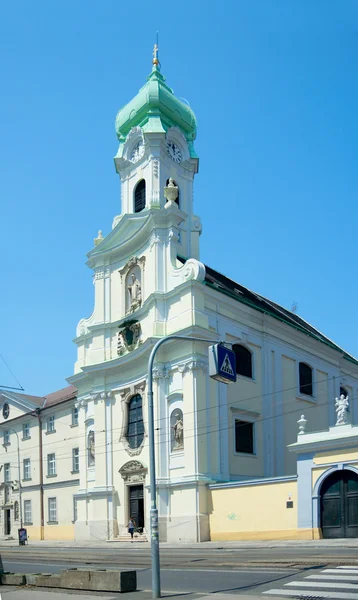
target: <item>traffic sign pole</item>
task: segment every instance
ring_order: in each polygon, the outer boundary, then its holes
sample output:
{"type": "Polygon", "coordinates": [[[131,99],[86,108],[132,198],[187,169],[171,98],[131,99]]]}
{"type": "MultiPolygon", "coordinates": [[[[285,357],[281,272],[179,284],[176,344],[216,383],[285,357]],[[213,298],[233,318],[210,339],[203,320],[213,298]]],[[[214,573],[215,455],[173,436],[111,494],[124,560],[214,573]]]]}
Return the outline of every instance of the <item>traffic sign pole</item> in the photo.
{"type": "Polygon", "coordinates": [[[150,494],[151,498],[150,521],[151,552],[152,572],[152,598],[159,598],[161,594],[160,570],[159,537],[158,514],[157,503],[156,476],[155,463],[154,408],[153,393],[153,365],[156,354],[161,345],[167,342],[175,340],[181,340],[197,342],[204,342],[211,344],[218,342],[215,340],[210,340],[195,337],[170,335],[160,339],[153,348],[150,355],[148,363],[148,414],[149,436],[150,477],[150,494]]]}

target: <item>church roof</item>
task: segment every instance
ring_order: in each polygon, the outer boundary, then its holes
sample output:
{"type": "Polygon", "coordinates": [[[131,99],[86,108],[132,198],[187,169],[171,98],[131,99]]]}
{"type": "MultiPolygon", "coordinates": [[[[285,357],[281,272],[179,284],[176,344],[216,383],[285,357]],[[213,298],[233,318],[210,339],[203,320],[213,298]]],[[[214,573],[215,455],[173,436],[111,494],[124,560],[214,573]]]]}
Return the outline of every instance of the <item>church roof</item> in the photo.
{"type": "MultiPolygon", "coordinates": [[[[341,353],[345,359],[358,365],[358,360],[353,356],[348,353],[299,316],[276,303],[234,281],[205,265],[206,274],[204,284],[223,293],[248,306],[263,313],[267,314],[308,335],[325,344],[341,353]]],[[[184,263],[187,260],[179,257],[180,262],[184,263]]]]}
{"type": "Polygon", "coordinates": [[[120,142],[124,142],[130,130],[134,127],[142,127],[144,132],[164,132],[171,127],[179,127],[186,138],[188,142],[192,142],[196,137],[197,128],[195,115],[189,105],[176,97],[173,91],[165,82],[165,77],[161,74],[159,63],[154,63],[152,71],[145,84],[131,101],[119,110],[116,118],[115,125],[117,136],[120,142]]]}

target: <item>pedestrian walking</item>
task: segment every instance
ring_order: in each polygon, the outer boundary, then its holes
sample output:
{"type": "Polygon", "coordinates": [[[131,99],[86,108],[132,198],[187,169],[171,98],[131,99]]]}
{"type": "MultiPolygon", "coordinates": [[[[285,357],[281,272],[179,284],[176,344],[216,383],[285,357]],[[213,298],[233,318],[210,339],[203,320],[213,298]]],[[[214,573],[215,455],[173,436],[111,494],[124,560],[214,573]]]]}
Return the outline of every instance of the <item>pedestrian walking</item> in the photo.
{"type": "Polygon", "coordinates": [[[128,525],[128,532],[130,533],[131,537],[131,541],[133,541],[134,530],[135,524],[134,526],[134,521],[132,517],[131,516],[128,525]]]}

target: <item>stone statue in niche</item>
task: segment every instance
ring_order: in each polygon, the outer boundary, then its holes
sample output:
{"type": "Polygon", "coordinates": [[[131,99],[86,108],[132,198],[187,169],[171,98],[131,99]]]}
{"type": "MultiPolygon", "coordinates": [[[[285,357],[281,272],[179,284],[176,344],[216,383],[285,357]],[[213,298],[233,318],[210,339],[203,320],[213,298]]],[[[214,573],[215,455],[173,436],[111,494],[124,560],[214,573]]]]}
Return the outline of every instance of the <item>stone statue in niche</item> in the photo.
{"type": "Polygon", "coordinates": [[[172,414],[171,419],[172,431],[171,450],[173,451],[180,450],[184,448],[184,435],[183,418],[183,414],[181,410],[177,408],[172,414]]]}
{"type": "Polygon", "coordinates": [[[94,466],[95,462],[95,431],[91,430],[88,435],[88,466],[94,466]]]}
{"type": "Polygon", "coordinates": [[[349,423],[348,419],[349,401],[348,396],[346,397],[342,394],[340,397],[335,399],[335,405],[337,416],[336,426],[337,425],[344,425],[349,423]]]}
{"type": "Polygon", "coordinates": [[[136,272],[132,271],[129,275],[127,280],[128,300],[129,300],[128,304],[129,310],[126,312],[133,312],[141,306],[142,301],[141,280],[140,282],[141,274],[139,268],[136,272]]]}

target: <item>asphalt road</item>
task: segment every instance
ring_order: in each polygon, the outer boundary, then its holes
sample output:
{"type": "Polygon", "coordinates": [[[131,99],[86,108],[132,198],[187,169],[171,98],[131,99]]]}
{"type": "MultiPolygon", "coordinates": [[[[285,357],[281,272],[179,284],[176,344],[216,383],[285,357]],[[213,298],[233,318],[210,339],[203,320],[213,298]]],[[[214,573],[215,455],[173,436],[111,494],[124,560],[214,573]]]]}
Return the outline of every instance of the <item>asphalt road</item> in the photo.
{"type": "MultiPolygon", "coordinates": [[[[343,564],[358,564],[357,548],[272,548],[234,549],[230,548],[212,549],[190,548],[161,549],[161,568],[162,590],[168,592],[186,592],[244,594],[259,594],[271,588],[278,588],[293,580],[300,580],[310,574],[329,566],[343,564]]],[[[136,569],[138,577],[138,589],[146,590],[151,589],[150,548],[146,545],[100,548],[41,548],[28,546],[24,547],[0,548],[5,570],[24,573],[33,572],[55,573],[65,569],[77,567],[136,569]]]]}
{"type": "MultiPolygon", "coordinates": [[[[161,586],[163,592],[171,592],[228,593],[234,594],[245,593],[257,593],[258,586],[263,589],[289,581],[293,576],[297,577],[298,572],[294,570],[282,569],[239,569],[235,570],[215,569],[197,569],[193,568],[185,571],[181,568],[163,568],[161,572],[161,586]]],[[[4,569],[14,572],[27,573],[36,572],[57,573],[64,569],[73,568],[73,563],[50,563],[16,562],[4,561],[4,569]]],[[[138,590],[149,590],[151,586],[151,569],[137,569],[138,590]]],[[[89,565],[80,565],[85,567],[89,565]]]]}

